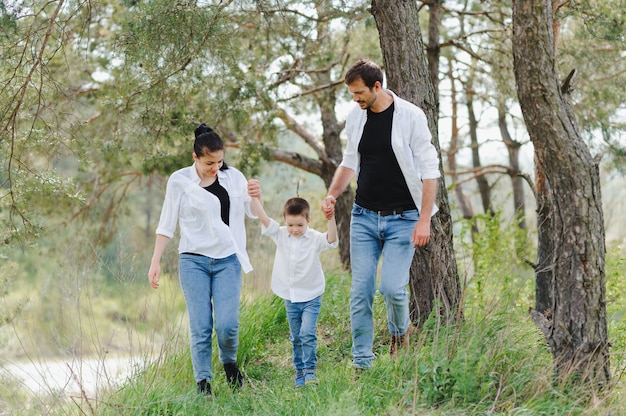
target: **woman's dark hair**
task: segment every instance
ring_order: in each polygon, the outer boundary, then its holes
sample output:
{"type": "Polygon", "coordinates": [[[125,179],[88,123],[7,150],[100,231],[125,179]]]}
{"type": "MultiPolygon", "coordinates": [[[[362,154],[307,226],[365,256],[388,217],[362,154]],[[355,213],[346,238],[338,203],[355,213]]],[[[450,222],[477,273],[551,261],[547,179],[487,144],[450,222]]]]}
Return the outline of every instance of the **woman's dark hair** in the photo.
{"type": "Polygon", "coordinates": [[[357,81],[358,79],[362,79],[366,87],[372,89],[377,81],[381,83],[382,87],[383,79],[383,73],[380,67],[372,61],[368,59],[360,59],[347,71],[344,80],[345,80],[345,84],[350,85],[357,81]]]}
{"type": "Polygon", "coordinates": [[[287,200],[284,206],[284,215],[304,215],[308,220],[310,211],[310,205],[304,198],[295,197],[287,200]]]}
{"type": "MultiPolygon", "coordinates": [[[[194,133],[195,137],[194,146],[194,151],[197,156],[201,157],[208,153],[224,150],[224,144],[220,136],[210,127],[203,123],[196,127],[194,133]]],[[[224,170],[229,169],[227,165],[224,161],[220,170],[224,170]]]]}

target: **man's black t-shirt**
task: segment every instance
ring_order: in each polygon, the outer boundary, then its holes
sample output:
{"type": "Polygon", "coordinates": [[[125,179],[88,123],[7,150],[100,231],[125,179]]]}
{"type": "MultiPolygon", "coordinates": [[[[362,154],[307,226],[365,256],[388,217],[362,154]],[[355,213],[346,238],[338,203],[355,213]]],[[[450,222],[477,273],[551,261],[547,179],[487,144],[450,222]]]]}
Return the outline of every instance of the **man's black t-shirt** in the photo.
{"type": "Polygon", "coordinates": [[[358,148],[360,156],[360,168],[357,182],[356,203],[365,208],[375,211],[402,208],[415,208],[415,204],[411,196],[407,185],[391,146],[391,135],[394,107],[393,103],[387,109],[379,113],[375,113],[367,109],[367,119],[358,148]]]}

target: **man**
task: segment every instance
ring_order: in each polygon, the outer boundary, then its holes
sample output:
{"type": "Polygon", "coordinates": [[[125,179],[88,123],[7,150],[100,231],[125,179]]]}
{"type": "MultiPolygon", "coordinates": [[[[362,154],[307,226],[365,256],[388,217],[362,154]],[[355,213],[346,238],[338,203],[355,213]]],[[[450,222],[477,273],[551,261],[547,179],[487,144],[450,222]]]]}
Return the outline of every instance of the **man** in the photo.
{"type": "Polygon", "coordinates": [[[409,282],[409,271],[415,248],[425,246],[429,242],[431,216],[436,213],[435,196],[440,175],[438,154],[432,143],[426,117],[421,109],[382,87],[383,73],[379,66],[366,58],[357,62],[346,73],[345,82],[357,105],[349,114],[346,121],[347,144],[342,161],[335,174],[326,198],[322,202],[322,209],[328,218],[338,197],[356,175],[357,181],[356,196],[351,216],[351,248],[352,282],[350,298],[350,308],[353,343],[352,351],[354,367],[358,369],[369,369],[375,357],[372,350],[374,334],[372,307],[376,288],[377,269],[381,254],[383,258],[379,290],[385,301],[391,341],[391,355],[397,354],[398,347],[408,347],[409,303],[406,286],[409,282]]]}

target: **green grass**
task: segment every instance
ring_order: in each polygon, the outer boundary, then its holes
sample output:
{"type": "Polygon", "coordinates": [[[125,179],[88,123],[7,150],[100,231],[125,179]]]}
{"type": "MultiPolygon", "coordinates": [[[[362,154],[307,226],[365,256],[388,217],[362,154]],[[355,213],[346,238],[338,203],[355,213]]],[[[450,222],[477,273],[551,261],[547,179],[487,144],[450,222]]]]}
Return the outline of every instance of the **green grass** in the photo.
{"type": "MultiPolygon", "coordinates": [[[[197,395],[189,353],[188,332],[184,303],[177,279],[165,275],[157,292],[147,286],[143,267],[137,270],[127,265],[121,257],[119,270],[111,274],[116,280],[98,278],[97,270],[79,266],[84,263],[71,258],[49,276],[52,283],[35,287],[16,283],[3,293],[4,306],[19,312],[0,331],[3,351],[16,350],[17,333],[21,348],[33,344],[46,352],[81,347],[78,357],[118,352],[144,355],[146,365],[138,366],[132,378],[120,386],[114,384],[95,395],[32,397],[11,380],[0,377],[0,414],[29,415],[312,415],[619,415],[626,407],[625,390],[621,377],[625,365],[626,331],[626,264],[622,247],[611,247],[607,254],[607,319],[611,345],[612,384],[601,392],[586,385],[561,387],[553,382],[551,353],[527,312],[534,303],[534,275],[519,258],[520,248],[525,251],[523,236],[504,231],[497,217],[478,219],[481,233],[474,242],[464,244],[462,236],[454,243],[465,288],[462,322],[445,324],[431,317],[417,334],[412,335],[410,348],[397,359],[390,359],[385,307],[379,294],[375,300],[375,363],[372,369],[355,380],[352,366],[349,308],[350,274],[329,268],[318,330],[319,385],[295,389],[288,329],[283,302],[267,290],[270,265],[267,254],[256,253],[255,263],[261,266],[244,278],[244,294],[241,309],[239,364],[246,377],[245,387],[234,392],[227,384],[214,347],[214,397],[209,401],[197,395]],[[85,276],[91,277],[92,283],[82,285],[85,276]],[[36,323],[28,333],[27,327],[26,322],[36,323]]],[[[2,268],[8,277],[18,272],[7,263],[2,268]]],[[[175,260],[166,269],[175,270],[175,260]]]]}
{"type": "Polygon", "coordinates": [[[377,356],[373,368],[355,380],[350,351],[349,298],[350,275],[342,272],[329,272],[318,329],[319,385],[298,390],[294,386],[294,378],[287,324],[283,303],[270,293],[247,297],[242,306],[239,363],[246,376],[246,384],[241,390],[233,391],[226,384],[221,366],[214,355],[214,398],[208,401],[196,394],[187,344],[182,343],[176,350],[164,350],[161,360],[118,390],[103,396],[97,404],[97,413],[103,415],[133,414],[148,415],[471,415],[618,415],[626,406],[621,378],[626,331],[624,316],[626,305],[625,265],[623,251],[620,247],[610,250],[607,259],[607,311],[611,341],[615,347],[611,349],[614,378],[611,386],[601,391],[587,385],[562,387],[554,383],[551,354],[542,336],[530,319],[527,309],[533,305],[533,273],[520,259],[528,249],[525,236],[516,231],[504,231],[497,217],[478,219],[481,232],[476,241],[456,245],[461,271],[465,276],[464,317],[462,322],[445,324],[431,317],[416,335],[412,335],[410,348],[397,359],[390,359],[385,309],[381,297],[377,295],[374,306],[376,335],[374,349],[377,356]]]}
{"type": "Polygon", "coordinates": [[[484,314],[481,308],[474,314],[470,308],[463,322],[453,325],[438,325],[435,319],[429,320],[419,334],[412,337],[410,348],[397,359],[389,358],[382,301],[375,302],[377,335],[375,343],[377,357],[373,368],[355,380],[351,364],[348,304],[349,278],[348,274],[334,273],[328,277],[328,289],[324,298],[318,333],[318,348],[320,385],[295,389],[288,330],[282,302],[268,293],[242,306],[241,327],[240,365],[246,376],[246,384],[241,390],[233,391],[226,383],[221,365],[214,357],[214,398],[207,400],[196,394],[187,346],[181,343],[178,349],[164,351],[158,361],[119,389],[103,395],[99,402],[92,404],[96,413],[102,415],[352,415],[551,415],[608,414],[609,410],[622,408],[618,396],[622,388],[619,384],[607,395],[596,393],[587,387],[562,389],[552,383],[551,356],[540,334],[522,310],[511,308],[484,314]]]}

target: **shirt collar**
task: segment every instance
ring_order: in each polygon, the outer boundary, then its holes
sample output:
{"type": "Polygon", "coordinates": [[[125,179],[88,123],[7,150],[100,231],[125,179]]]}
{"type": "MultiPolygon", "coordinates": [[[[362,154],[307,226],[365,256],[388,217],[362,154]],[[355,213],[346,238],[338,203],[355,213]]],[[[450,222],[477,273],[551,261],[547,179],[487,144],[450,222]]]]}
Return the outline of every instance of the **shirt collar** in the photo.
{"type": "Polygon", "coordinates": [[[310,229],[311,228],[307,225],[304,233],[299,237],[294,237],[290,234],[288,232],[288,237],[291,238],[309,238],[310,236],[310,232],[309,234],[310,229]]]}
{"type": "MultiPolygon", "coordinates": [[[[191,180],[195,183],[198,184],[201,182],[201,178],[199,176],[196,169],[196,163],[198,162],[194,162],[194,163],[191,167],[189,175],[191,180]]],[[[224,179],[225,178],[225,174],[221,169],[217,171],[218,180],[224,179]]]]}
{"type": "Polygon", "coordinates": [[[194,162],[194,163],[191,167],[189,175],[190,175],[190,178],[194,183],[199,184],[201,181],[201,179],[198,174],[196,168],[196,162],[194,162]]]}

